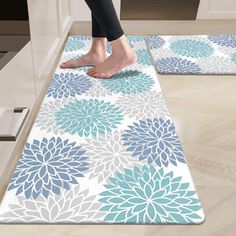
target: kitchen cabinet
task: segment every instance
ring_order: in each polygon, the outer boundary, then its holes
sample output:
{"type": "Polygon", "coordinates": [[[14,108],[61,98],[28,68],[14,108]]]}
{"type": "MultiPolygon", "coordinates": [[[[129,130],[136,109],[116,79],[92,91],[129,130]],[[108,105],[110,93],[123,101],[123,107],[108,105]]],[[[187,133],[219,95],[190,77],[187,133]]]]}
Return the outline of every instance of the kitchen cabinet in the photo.
{"type": "Polygon", "coordinates": [[[236,19],[236,1],[234,0],[201,0],[199,6],[198,10],[197,19],[236,19]]]}

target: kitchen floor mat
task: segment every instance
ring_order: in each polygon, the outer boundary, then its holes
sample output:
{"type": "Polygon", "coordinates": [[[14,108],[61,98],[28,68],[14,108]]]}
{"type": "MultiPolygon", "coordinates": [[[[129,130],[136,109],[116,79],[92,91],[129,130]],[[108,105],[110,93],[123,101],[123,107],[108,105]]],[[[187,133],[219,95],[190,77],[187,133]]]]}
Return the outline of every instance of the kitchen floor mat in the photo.
{"type": "MultiPolygon", "coordinates": [[[[87,52],[91,44],[91,37],[84,35],[70,35],[65,48],[47,91],[34,124],[27,139],[17,165],[0,206],[0,223],[66,223],[135,224],[198,224],[204,222],[204,214],[173,122],[171,118],[149,53],[143,36],[128,36],[128,40],[137,53],[138,59],[136,63],[121,71],[109,79],[95,79],[86,75],[87,66],[75,69],[60,69],[59,64],[69,59],[78,57],[87,52]]],[[[112,47],[108,46],[109,52],[112,47]]]]}
{"type": "Polygon", "coordinates": [[[156,69],[159,74],[194,74],[198,75],[202,74],[215,75],[236,75],[236,35],[225,34],[221,35],[216,35],[169,35],[165,36],[151,35],[145,37],[149,49],[153,58],[156,69]]]}

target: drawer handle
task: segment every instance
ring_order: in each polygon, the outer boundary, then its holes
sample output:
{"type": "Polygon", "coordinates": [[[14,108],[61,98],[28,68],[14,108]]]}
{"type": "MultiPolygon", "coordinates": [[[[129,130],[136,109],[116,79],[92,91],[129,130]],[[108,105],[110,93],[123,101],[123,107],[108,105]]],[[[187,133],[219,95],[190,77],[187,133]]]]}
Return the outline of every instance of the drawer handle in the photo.
{"type": "Polygon", "coordinates": [[[0,127],[0,141],[16,141],[17,138],[25,122],[30,110],[28,107],[15,107],[12,111],[12,108],[7,108],[5,114],[3,114],[3,116],[5,119],[5,121],[1,121],[1,116],[0,119],[0,124],[3,125],[4,125],[5,122],[12,122],[10,116],[13,115],[15,116],[16,114],[20,113],[13,125],[9,124],[5,126],[7,126],[7,131],[0,127]]]}

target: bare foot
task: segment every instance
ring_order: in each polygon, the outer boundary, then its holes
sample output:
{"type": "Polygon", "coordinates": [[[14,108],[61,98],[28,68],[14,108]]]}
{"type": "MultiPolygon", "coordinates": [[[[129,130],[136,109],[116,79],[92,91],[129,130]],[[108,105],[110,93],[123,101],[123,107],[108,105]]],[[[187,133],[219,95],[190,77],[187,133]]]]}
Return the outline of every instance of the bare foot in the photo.
{"type": "Polygon", "coordinates": [[[99,64],[93,68],[89,69],[87,72],[88,75],[92,77],[99,78],[109,78],[116,73],[126,67],[136,62],[137,58],[135,51],[129,45],[124,35],[119,38],[119,39],[112,41],[112,53],[103,63],[99,64]]]}
{"type": "Polygon", "coordinates": [[[115,55],[113,54],[107,58],[104,62],[98,65],[94,68],[89,69],[87,72],[88,75],[92,77],[99,78],[109,78],[116,73],[126,67],[136,62],[136,55],[133,49],[131,49],[131,50],[128,54],[120,56],[115,55]]]}
{"type": "Polygon", "coordinates": [[[108,56],[106,50],[106,39],[104,38],[93,38],[91,48],[88,53],[77,59],[71,60],[68,61],[61,64],[60,67],[61,68],[75,68],[83,66],[87,66],[89,65],[94,66],[98,64],[103,63],[107,57],[108,56]]]}
{"type": "Polygon", "coordinates": [[[66,61],[68,62],[65,62],[60,65],[60,68],[64,69],[65,68],[76,68],[78,67],[85,66],[89,65],[94,66],[98,64],[103,63],[107,57],[107,56],[108,55],[99,53],[101,54],[89,52],[88,53],[77,59],[66,61]]]}

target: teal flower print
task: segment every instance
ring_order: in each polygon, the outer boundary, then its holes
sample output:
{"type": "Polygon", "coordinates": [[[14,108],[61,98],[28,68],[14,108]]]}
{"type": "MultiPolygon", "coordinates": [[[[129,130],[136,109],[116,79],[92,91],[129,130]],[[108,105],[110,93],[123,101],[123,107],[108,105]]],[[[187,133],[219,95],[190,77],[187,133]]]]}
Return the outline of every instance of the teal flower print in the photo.
{"type": "Polygon", "coordinates": [[[70,38],[69,39],[79,40],[84,41],[88,41],[92,40],[92,36],[90,35],[72,35],[68,37],[70,38]]]}
{"type": "Polygon", "coordinates": [[[109,91],[112,92],[116,93],[129,94],[135,94],[140,93],[151,90],[154,84],[154,80],[148,74],[135,70],[125,70],[113,75],[110,79],[102,80],[101,81],[101,85],[109,91]]]}
{"type": "Polygon", "coordinates": [[[139,35],[128,35],[126,36],[129,42],[129,43],[142,42],[144,40],[143,36],[139,35]]]}
{"type": "Polygon", "coordinates": [[[137,58],[137,62],[138,64],[147,65],[151,65],[151,58],[147,50],[145,49],[138,49],[137,51],[136,49],[137,58]]]}
{"type": "Polygon", "coordinates": [[[111,102],[106,102],[102,100],[92,99],[88,100],[80,100],[66,105],[58,111],[55,115],[55,119],[58,127],[63,130],[73,135],[77,134],[81,137],[85,136],[86,138],[90,135],[95,136],[99,135],[103,135],[107,132],[110,132],[112,129],[117,127],[121,123],[123,119],[123,115],[117,106],[110,103],[111,102]]]}
{"type": "Polygon", "coordinates": [[[187,39],[181,39],[183,40],[178,40],[170,44],[170,49],[177,54],[181,56],[184,56],[192,58],[201,58],[206,57],[210,55],[214,52],[214,48],[212,46],[205,42],[199,40],[187,39]]]}
{"type": "Polygon", "coordinates": [[[201,208],[200,201],[195,197],[196,192],[191,190],[188,183],[182,182],[182,177],[180,176],[175,177],[172,171],[165,173],[163,168],[155,169],[152,165],[148,167],[144,165],[142,169],[135,167],[132,169],[125,169],[123,173],[117,173],[116,177],[110,178],[110,183],[105,185],[106,191],[100,193],[101,198],[99,200],[103,205],[100,211],[107,213],[103,221],[111,223],[143,223],[147,224],[152,223],[175,223],[193,223],[197,221],[201,222],[202,218],[198,212],[201,208]]]}
{"type": "MultiPolygon", "coordinates": [[[[73,69],[76,71],[80,71],[78,72],[82,71],[85,72],[85,76],[86,74],[86,72],[90,69],[94,67],[92,66],[88,65],[87,66],[83,66],[73,69]]],[[[87,76],[88,78],[90,77],[88,76],[87,76]]]]}
{"type": "Polygon", "coordinates": [[[73,36],[69,37],[64,50],[66,52],[71,52],[76,51],[82,49],[85,45],[85,44],[82,40],[82,38],[76,36],[73,36]]]}
{"type": "Polygon", "coordinates": [[[235,65],[236,63],[236,52],[235,52],[231,54],[231,60],[235,65]]]}

